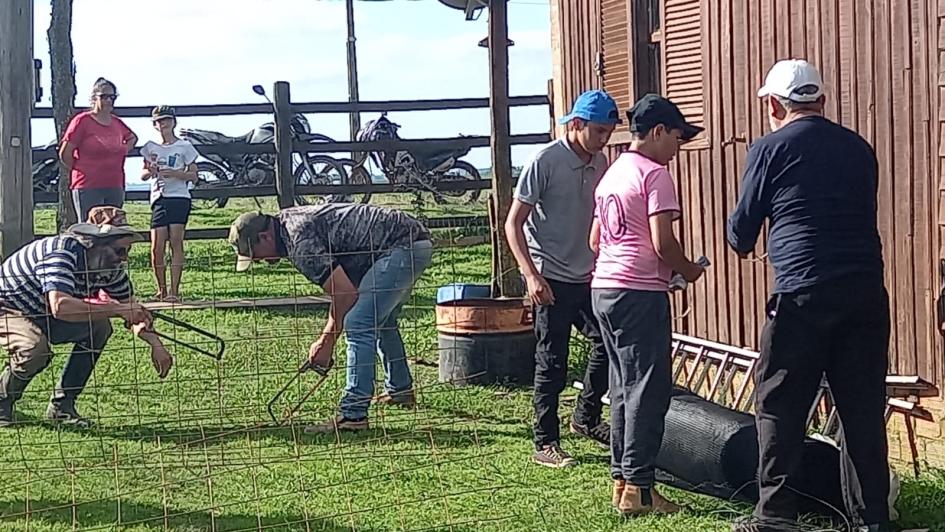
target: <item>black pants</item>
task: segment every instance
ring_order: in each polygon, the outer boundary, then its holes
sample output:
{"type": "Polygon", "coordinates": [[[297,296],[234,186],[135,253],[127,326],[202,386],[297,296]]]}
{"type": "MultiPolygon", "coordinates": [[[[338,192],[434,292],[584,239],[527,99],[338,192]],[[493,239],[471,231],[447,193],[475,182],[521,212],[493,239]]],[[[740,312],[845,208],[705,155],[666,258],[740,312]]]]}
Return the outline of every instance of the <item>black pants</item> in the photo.
{"type": "Polygon", "coordinates": [[[885,380],[890,329],[888,295],[880,279],[852,277],[827,283],[801,292],[774,295],[767,304],[767,321],[762,333],[760,357],[754,371],[759,449],[759,500],[754,513],[759,518],[796,519],[797,497],[785,484],[798,464],[808,413],[823,375],[827,378],[843,427],[845,451],[855,470],[855,479],[842,470],[844,489],[857,495],[860,508],[847,508],[858,513],[866,524],[888,522],[889,475],[884,414],[886,397],[885,380]]]}
{"type": "Polygon", "coordinates": [[[662,442],[666,414],[669,408],[672,389],[672,336],[669,298],[666,292],[613,289],[593,289],[593,307],[598,319],[610,362],[611,436],[611,474],[614,479],[622,479],[636,486],[650,489],[655,481],[655,464],[662,442]]]}
{"type": "Polygon", "coordinates": [[[538,306],[535,310],[534,327],[537,343],[535,359],[536,365],[534,380],[534,405],[536,417],[534,429],[534,441],[537,448],[560,441],[560,423],[558,415],[559,395],[566,388],[570,337],[573,325],[592,343],[592,351],[583,381],[584,389],[580,395],[573,419],[582,425],[595,426],[600,423],[602,408],[601,400],[608,387],[608,363],[598,324],[593,314],[589,283],[574,284],[548,280],[555,298],[555,304],[538,306]]]}

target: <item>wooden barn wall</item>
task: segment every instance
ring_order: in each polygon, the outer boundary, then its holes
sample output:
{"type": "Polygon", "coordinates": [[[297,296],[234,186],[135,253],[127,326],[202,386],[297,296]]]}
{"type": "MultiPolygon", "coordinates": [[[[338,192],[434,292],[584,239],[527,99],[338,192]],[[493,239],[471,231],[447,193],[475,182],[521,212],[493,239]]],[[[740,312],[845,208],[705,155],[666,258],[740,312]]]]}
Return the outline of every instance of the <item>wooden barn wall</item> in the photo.
{"type": "Polygon", "coordinates": [[[601,0],[554,0],[551,5],[552,49],[555,76],[553,80],[554,116],[559,117],[567,114],[573,102],[580,93],[587,90],[601,87],[599,67],[601,44],[601,19],[600,14],[601,0]]]}
{"type": "MultiPolygon", "coordinates": [[[[768,68],[779,58],[804,57],[820,67],[827,84],[827,115],[862,134],[875,148],[880,162],[879,223],[884,245],[887,286],[891,295],[892,337],[889,369],[905,374],[918,374],[941,385],[943,348],[937,329],[935,306],[939,286],[939,167],[945,168],[945,111],[939,104],[939,83],[945,93],[945,72],[940,76],[939,47],[945,57],[945,27],[939,24],[939,13],[945,14],[945,0],[705,0],[701,1],[703,42],[703,69],[707,142],[683,151],[673,165],[685,211],[680,233],[686,249],[693,255],[705,254],[713,263],[704,280],[676,299],[676,329],[699,336],[741,346],[756,347],[772,276],[766,260],[740,261],[724,244],[724,223],[736,201],[748,144],[768,130],[763,105],[756,95],[768,68]]],[[[561,101],[570,102],[580,91],[600,85],[594,69],[600,38],[593,23],[600,1],[558,0],[553,32],[558,32],[560,77],[555,88],[561,101]]],[[[611,156],[624,147],[613,146],[611,156]]]]}

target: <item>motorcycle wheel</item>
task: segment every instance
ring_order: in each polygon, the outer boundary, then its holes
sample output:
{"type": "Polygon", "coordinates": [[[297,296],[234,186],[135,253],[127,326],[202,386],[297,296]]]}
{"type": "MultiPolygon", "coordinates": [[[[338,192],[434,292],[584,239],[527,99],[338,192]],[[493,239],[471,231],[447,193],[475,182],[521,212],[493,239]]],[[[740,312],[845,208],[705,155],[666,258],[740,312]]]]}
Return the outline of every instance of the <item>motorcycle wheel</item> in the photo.
{"type": "MultiPolygon", "coordinates": [[[[373,182],[370,174],[366,168],[367,162],[360,164],[349,158],[337,160],[344,167],[346,179],[345,184],[357,185],[370,184],[373,182]]],[[[368,204],[371,199],[371,192],[366,193],[345,195],[343,201],[353,203],[368,204]]]]}
{"type": "MultiPolygon", "coordinates": [[[[307,164],[296,163],[293,173],[296,186],[319,185],[340,185],[345,183],[347,179],[346,171],[343,165],[335,158],[325,155],[312,155],[307,157],[307,164]]],[[[331,202],[334,195],[314,196],[310,199],[302,195],[296,195],[295,200],[297,205],[306,205],[314,203],[331,202]]]]}
{"type": "MultiPolygon", "coordinates": [[[[481,176],[477,169],[469,163],[461,160],[457,160],[452,167],[440,176],[437,182],[450,182],[465,181],[476,182],[481,180],[481,176]]],[[[469,204],[478,200],[481,194],[481,190],[471,190],[463,191],[444,190],[434,194],[435,201],[439,204],[443,204],[451,202],[462,204],[469,204]]]]}
{"type": "MultiPolygon", "coordinates": [[[[194,188],[206,190],[209,189],[217,189],[231,185],[231,179],[229,175],[223,168],[216,164],[207,161],[197,162],[198,180],[194,188]]],[[[226,206],[229,198],[221,194],[213,194],[213,197],[194,200],[194,207],[214,208],[222,208],[226,206]]]]}

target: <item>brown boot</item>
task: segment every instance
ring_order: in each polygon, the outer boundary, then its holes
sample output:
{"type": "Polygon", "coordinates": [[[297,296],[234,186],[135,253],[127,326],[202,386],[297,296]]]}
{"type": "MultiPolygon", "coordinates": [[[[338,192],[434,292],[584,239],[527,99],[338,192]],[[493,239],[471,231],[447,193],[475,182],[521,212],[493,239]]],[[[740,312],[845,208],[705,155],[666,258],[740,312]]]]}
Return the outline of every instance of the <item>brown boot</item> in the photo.
{"type": "Polygon", "coordinates": [[[612,501],[612,506],[617,507],[619,506],[624,490],[626,486],[626,481],[621,479],[615,479],[613,484],[612,501]]]}
{"type": "Polygon", "coordinates": [[[669,514],[676,513],[682,510],[682,507],[664,498],[654,487],[650,489],[651,493],[652,503],[655,512],[662,514],[669,514]]]}
{"type": "Polygon", "coordinates": [[[625,484],[624,488],[617,506],[617,511],[625,516],[638,516],[648,514],[655,511],[651,499],[646,493],[647,490],[631,484],[625,484]]]}

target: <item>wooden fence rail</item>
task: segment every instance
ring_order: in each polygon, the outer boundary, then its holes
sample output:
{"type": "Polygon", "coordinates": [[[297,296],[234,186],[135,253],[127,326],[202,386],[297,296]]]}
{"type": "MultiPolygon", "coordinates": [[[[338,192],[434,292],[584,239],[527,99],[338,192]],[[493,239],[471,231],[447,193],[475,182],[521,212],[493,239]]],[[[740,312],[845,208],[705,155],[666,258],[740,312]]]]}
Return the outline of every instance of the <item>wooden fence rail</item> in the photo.
{"type": "MultiPolygon", "coordinates": [[[[415,187],[401,184],[379,183],[364,184],[334,185],[299,185],[295,187],[295,195],[330,195],[334,194],[345,195],[369,193],[374,194],[385,194],[411,192],[415,187]]],[[[276,186],[228,186],[201,188],[196,188],[191,191],[192,197],[197,199],[271,197],[277,195],[276,186]]],[[[443,182],[437,185],[437,189],[444,192],[454,192],[478,190],[485,190],[491,188],[491,181],[487,179],[480,180],[456,181],[443,182]]],[[[44,192],[34,191],[34,204],[49,204],[58,202],[58,194],[54,192],[44,192]]],[[[150,192],[146,190],[130,190],[125,193],[125,201],[147,201],[150,196],[150,192]]]]}
{"type": "MultiPolygon", "coordinates": [[[[409,150],[417,148],[446,150],[466,148],[489,147],[490,136],[462,136],[458,137],[424,139],[382,140],[370,142],[315,142],[293,141],[292,146],[293,152],[302,153],[341,153],[355,151],[390,151],[409,150]]],[[[240,142],[224,144],[198,146],[198,151],[203,154],[233,155],[252,154],[276,154],[275,143],[251,144],[240,142]]],[[[550,135],[546,133],[510,135],[512,145],[540,144],[550,142],[550,135]]],[[[53,157],[58,157],[56,147],[32,149],[33,163],[53,157]]],[[[129,152],[129,156],[139,156],[139,148],[135,147],[129,152]]]]}
{"type": "MultiPolygon", "coordinates": [[[[484,216],[474,216],[451,216],[427,218],[422,222],[430,229],[447,229],[476,228],[488,226],[488,217],[484,216]]],[[[185,233],[185,240],[218,240],[227,238],[229,231],[229,227],[215,227],[211,228],[188,228],[185,233]]],[[[150,235],[149,231],[139,231],[139,235],[148,240],[150,235]]],[[[44,234],[40,235],[35,235],[39,238],[53,235],[44,234]]]]}

